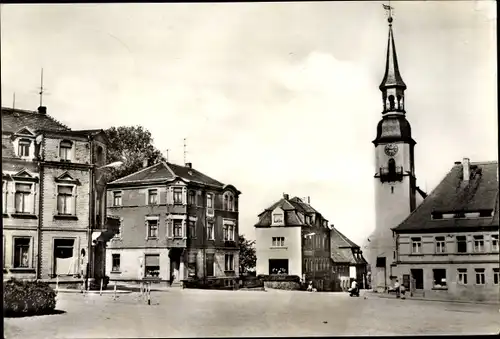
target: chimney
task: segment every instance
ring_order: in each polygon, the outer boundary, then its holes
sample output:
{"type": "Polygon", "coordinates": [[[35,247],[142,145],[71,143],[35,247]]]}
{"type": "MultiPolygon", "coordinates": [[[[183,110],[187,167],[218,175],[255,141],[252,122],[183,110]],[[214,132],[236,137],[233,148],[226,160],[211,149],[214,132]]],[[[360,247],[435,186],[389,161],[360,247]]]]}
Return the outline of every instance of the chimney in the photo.
{"type": "Polygon", "coordinates": [[[192,168],[192,164],[193,163],[189,162],[185,164],[185,167],[192,168]]]}
{"type": "Polygon", "coordinates": [[[463,163],[460,161],[455,161],[454,163],[455,165],[459,165],[463,163]]]}
{"type": "Polygon", "coordinates": [[[47,112],[47,107],[43,106],[39,106],[41,107],[38,107],[38,113],[41,114],[46,114],[47,112]]]}
{"type": "Polygon", "coordinates": [[[283,197],[285,200],[289,200],[289,195],[284,193],[283,192],[283,197]]]}
{"type": "Polygon", "coordinates": [[[149,167],[148,166],[148,159],[144,159],[143,162],[143,168],[149,167]]]}
{"type": "Polygon", "coordinates": [[[463,181],[469,181],[470,177],[470,159],[468,158],[463,158],[463,163],[462,161],[463,169],[463,181]]]}
{"type": "Polygon", "coordinates": [[[307,203],[310,204],[310,196],[308,196],[307,199],[307,203]]]}

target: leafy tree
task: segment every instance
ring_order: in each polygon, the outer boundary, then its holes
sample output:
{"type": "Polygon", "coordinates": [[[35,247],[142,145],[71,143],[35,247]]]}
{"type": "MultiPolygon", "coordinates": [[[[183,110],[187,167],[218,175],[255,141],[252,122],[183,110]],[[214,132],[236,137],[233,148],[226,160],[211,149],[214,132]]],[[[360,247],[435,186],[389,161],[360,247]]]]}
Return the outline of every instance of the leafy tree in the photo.
{"type": "Polygon", "coordinates": [[[240,274],[246,273],[255,269],[256,263],[256,259],[255,240],[247,240],[243,235],[239,235],[239,250],[240,248],[239,258],[240,274]]]}
{"type": "Polygon", "coordinates": [[[153,139],[150,132],[141,126],[122,126],[118,127],[112,127],[104,131],[110,142],[107,149],[107,162],[123,161],[123,165],[117,168],[112,168],[104,174],[107,182],[109,182],[133,173],[139,170],[143,167],[144,160],[148,160],[148,166],[165,160],[161,152],[152,145],[153,139]]]}

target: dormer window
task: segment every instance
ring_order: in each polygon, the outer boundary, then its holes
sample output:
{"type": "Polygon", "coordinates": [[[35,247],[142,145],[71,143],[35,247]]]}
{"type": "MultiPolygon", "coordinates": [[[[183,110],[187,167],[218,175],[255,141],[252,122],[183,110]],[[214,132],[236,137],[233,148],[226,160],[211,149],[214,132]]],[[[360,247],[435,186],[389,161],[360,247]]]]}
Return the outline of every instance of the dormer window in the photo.
{"type": "Polygon", "coordinates": [[[59,154],[61,161],[70,161],[71,159],[71,154],[72,146],[73,146],[72,142],[67,140],[63,140],[62,142],[61,140],[59,154]]]}
{"type": "Polygon", "coordinates": [[[20,139],[18,143],[18,156],[21,157],[29,157],[31,141],[28,139],[20,139]]]}
{"type": "Polygon", "coordinates": [[[229,198],[228,210],[231,211],[233,211],[234,207],[234,203],[233,199],[234,199],[232,195],[230,195],[229,198]]]}

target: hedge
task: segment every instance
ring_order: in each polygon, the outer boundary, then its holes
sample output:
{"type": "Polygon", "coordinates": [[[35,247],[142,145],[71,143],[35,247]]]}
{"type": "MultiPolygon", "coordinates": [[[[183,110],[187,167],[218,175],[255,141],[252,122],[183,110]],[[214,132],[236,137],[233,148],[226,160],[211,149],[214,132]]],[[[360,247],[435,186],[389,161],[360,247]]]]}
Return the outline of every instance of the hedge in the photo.
{"type": "Polygon", "coordinates": [[[47,314],[54,311],[56,304],[56,293],[47,283],[36,281],[24,281],[12,279],[4,282],[4,316],[36,315],[41,314],[47,314]]]}
{"type": "Polygon", "coordinates": [[[300,283],[301,279],[299,276],[295,275],[284,275],[276,274],[272,274],[270,275],[259,275],[257,278],[261,280],[266,282],[269,281],[276,281],[291,282],[295,282],[300,283]]]}
{"type": "Polygon", "coordinates": [[[297,282],[293,281],[265,281],[264,283],[264,287],[268,288],[286,290],[300,290],[301,288],[301,284],[297,282]]]}

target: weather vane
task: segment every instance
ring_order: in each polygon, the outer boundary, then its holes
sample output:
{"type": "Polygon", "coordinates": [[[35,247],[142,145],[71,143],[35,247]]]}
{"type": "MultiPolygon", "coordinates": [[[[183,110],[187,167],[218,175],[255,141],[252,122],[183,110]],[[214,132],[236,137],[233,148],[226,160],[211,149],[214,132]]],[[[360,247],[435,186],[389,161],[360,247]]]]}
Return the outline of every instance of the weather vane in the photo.
{"type": "Polygon", "coordinates": [[[392,23],[393,18],[392,17],[393,12],[394,8],[390,6],[390,2],[389,0],[389,5],[383,4],[382,3],[384,10],[386,10],[388,14],[388,19],[389,23],[392,23]]]}

